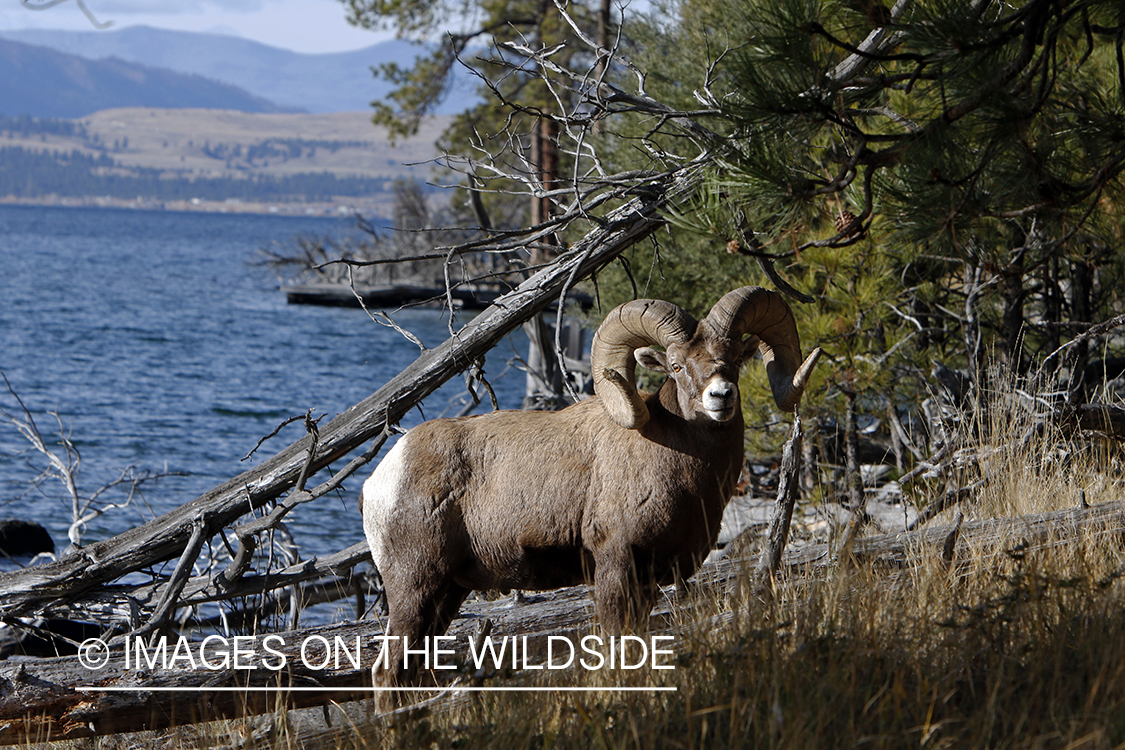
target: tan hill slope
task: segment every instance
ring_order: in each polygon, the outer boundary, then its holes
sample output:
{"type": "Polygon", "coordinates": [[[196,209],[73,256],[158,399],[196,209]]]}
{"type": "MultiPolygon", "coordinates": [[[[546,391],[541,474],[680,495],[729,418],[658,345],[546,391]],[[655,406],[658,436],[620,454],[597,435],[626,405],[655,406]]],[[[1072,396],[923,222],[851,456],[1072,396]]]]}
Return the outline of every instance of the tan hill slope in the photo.
{"type": "MultiPolygon", "coordinates": [[[[417,136],[391,143],[383,129],[375,127],[365,111],[317,114],[247,113],[229,110],[126,108],[101,111],[73,121],[61,121],[66,127],[46,127],[41,123],[22,129],[10,122],[0,129],[0,148],[13,147],[43,154],[57,154],[61,160],[73,152],[100,160],[96,171],[124,175],[158,175],[161,181],[281,179],[327,174],[361,187],[335,202],[369,211],[384,207],[393,181],[402,178],[429,179],[433,170],[430,162],[437,154],[435,142],[449,118],[430,119],[417,136]]],[[[38,196],[16,196],[34,201],[38,196]]]]}
{"type": "Polygon", "coordinates": [[[437,154],[434,143],[445,125],[445,118],[430,120],[417,136],[392,144],[365,112],[314,114],[247,113],[227,110],[126,108],[100,111],[76,121],[85,126],[86,138],[40,140],[38,136],[20,140],[8,140],[6,145],[23,145],[30,148],[75,148],[92,154],[107,153],[123,166],[189,171],[193,175],[287,174],[325,171],[342,176],[380,177],[389,179],[418,174],[419,166],[408,166],[431,159],[437,154]]]}
{"type": "Polygon", "coordinates": [[[418,166],[407,166],[432,159],[436,154],[434,143],[444,125],[433,120],[419,135],[391,146],[384,129],[376,128],[367,112],[334,112],[322,115],[257,114],[213,109],[106,109],[82,119],[90,136],[97,136],[102,144],[123,144],[110,155],[124,165],[165,170],[186,170],[211,177],[238,173],[285,174],[326,171],[344,177],[396,178],[418,173],[418,166]]]}

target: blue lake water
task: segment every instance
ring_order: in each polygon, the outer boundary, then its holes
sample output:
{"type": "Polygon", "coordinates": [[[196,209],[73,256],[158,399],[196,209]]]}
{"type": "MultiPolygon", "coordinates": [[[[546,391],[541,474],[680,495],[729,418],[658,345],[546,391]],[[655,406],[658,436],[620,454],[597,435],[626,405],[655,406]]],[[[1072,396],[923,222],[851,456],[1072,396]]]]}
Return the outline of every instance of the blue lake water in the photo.
{"type": "MultiPolygon", "coordinates": [[[[286,418],[313,410],[329,419],[372,393],[416,358],[419,349],[399,334],[372,321],[362,310],[288,305],[274,277],[249,263],[258,250],[278,242],[284,247],[298,235],[346,235],[354,231],[350,220],[252,215],[155,212],[112,209],[0,206],[0,367],[32,413],[45,437],[58,436],[55,412],[81,453],[80,488],[86,495],[118,477],[121,469],[186,472],[189,476],[161,479],[126,509],[115,510],[92,522],[84,532],[83,543],[105,538],[185,503],[303,435],[300,422],[286,428],[249,462],[239,460],[286,418]]],[[[0,516],[36,520],[48,528],[59,550],[66,546],[70,509],[61,483],[49,479],[35,492],[28,485],[44,462],[8,423],[0,423],[0,516]]],[[[291,515],[290,527],[305,558],[334,552],[364,539],[355,502],[364,473],[350,480],[340,498],[323,498],[291,515]]],[[[523,392],[523,373],[513,368],[499,378],[517,351],[526,352],[525,338],[502,344],[489,355],[486,370],[504,408],[518,408],[523,392]]],[[[393,313],[396,321],[431,347],[448,337],[448,320],[441,311],[416,309],[393,313]]],[[[427,419],[458,409],[465,386],[457,377],[428,399],[422,411],[427,419]]],[[[6,391],[0,393],[0,410],[19,416],[19,407],[6,391]]],[[[125,494],[109,492],[104,501],[123,502],[125,494]]],[[[423,421],[415,409],[403,426],[423,421]]]]}

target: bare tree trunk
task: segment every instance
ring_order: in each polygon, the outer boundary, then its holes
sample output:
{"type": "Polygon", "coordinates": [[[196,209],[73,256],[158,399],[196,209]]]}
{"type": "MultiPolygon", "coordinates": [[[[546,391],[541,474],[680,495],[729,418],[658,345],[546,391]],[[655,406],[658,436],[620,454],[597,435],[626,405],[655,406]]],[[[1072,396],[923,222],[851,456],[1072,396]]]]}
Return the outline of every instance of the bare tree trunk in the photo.
{"type": "Polygon", "coordinates": [[[1004,307],[1002,317],[1002,334],[1005,344],[1005,352],[1013,372],[1021,373],[1026,370],[1028,363],[1027,358],[1023,356],[1024,308],[1026,293],[1023,282],[1023,269],[1018,266],[1006,268],[1001,286],[1004,307]]]}
{"type": "Polygon", "coordinates": [[[523,404],[523,409],[552,410],[560,409],[566,405],[563,393],[563,379],[558,354],[555,349],[553,331],[542,315],[538,315],[523,325],[529,341],[529,348],[527,360],[527,382],[523,404]]]}
{"type": "Polygon", "coordinates": [[[858,431],[856,405],[857,395],[852,385],[848,384],[843,390],[845,397],[845,418],[844,431],[847,493],[851,510],[861,518],[865,513],[865,496],[861,471],[858,460],[858,431]]]}
{"type": "Polygon", "coordinates": [[[861,471],[858,461],[858,429],[856,421],[856,404],[857,396],[853,382],[845,382],[840,385],[845,397],[845,421],[844,426],[845,460],[845,483],[847,487],[849,514],[848,520],[839,536],[834,557],[842,562],[849,558],[851,548],[859,532],[868,522],[866,507],[866,494],[864,490],[861,471]]]}
{"type": "Polygon", "coordinates": [[[1048,326],[1044,336],[1044,347],[1048,352],[1056,350],[1060,346],[1062,329],[1058,324],[1062,323],[1064,318],[1062,293],[1060,281],[1060,258],[1053,254],[1049,261],[1043,265],[1041,283],[1044,289],[1043,298],[1045,320],[1053,325],[1048,326]]]}
{"type": "Polygon", "coordinates": [[[798,478],[802,448],[802,431],[800,415],[795,415],[790,437],[784,445],[780,473],[778,492],[774,510],[768,529],[766,550],[762,554],[756,567],[757,586],[762,590],[778,571],[788,536],[793,511],[798,493],[798,478]]]}
{"type": "MultiPolygon", "coordinates": [[[[1083,258],[1074,262],[1071,273],[1070,303],[1072,320],[1082,322],[1091,322],[1091,296],[1093,284],[1090,263],[1083,258]]],[[[1085,340],[1076,345],[1074,354],[1069,387],[1068,401],[1075,406],[1085,402],[1089,396],[1089,384],[1084,382],[1084,373],[1089,360],[1089,345],[1085,340]]]]}
{"type": "Polygon", "coordinates": [[[817,478],[817,439],[819,432],[819,419],[814,416],[807,419],[807,432],[812,435],[812,439],[802,439],[801,480],[801,494],[806,499],[811,498],[816,488],[817,478]]]}
{"type": "MultiPolygon", "coordinates": [[[[537,316],[523,326],[530,342],[526,363],[528,370],[523,408],[553,410],[563,408],[567,402],[564,394],[562,374],[550,326],[542,316],[537,316]]],[[[537,122],[532,135],[531,162],[537,173],[535,182],[540,185],[544,194],[532,195],[531,226],[539,226],[551,220],[552,200],[548,193],[556,188],[559,156],[557,143],[558,131],[556,123],[547,117],[541,117],[537,122]]],[[[545,248],[535,248],[531,255],[532,267],[552,261],[553,252],[545,248]]],[[[557,237],[552,233],[549,244],[558,245],[557,237]]]]}

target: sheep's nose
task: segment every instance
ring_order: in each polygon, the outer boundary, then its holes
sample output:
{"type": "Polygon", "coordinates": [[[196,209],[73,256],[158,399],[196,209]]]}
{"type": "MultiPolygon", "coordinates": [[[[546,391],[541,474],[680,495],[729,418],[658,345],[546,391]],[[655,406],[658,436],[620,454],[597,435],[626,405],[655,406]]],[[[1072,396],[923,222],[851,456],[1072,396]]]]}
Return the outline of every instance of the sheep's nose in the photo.
{"type": "Polygon", "coordinates": [[[707,395],[714,399],[725,401],[732,399],[734,396],[734,389],[732,385],[728,383],[713,384],[708,388],[707,395]]]}
{"type": "Polygon", "coordinates": [[[702,405],[708,416],[715,421],[724,422],[732,417],[737,407],[737,386],[729,381],[721,380],[716,380],[705,389],[702,401],[702,405]]]}

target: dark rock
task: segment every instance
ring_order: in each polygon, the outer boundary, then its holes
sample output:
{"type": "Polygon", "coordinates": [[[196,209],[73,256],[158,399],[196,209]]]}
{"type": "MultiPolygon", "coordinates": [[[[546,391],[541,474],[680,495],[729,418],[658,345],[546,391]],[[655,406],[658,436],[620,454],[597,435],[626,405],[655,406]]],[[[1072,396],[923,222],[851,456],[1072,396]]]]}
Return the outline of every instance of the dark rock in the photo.
{"type": "Polygon", "coordinates": [[[0,660],[13,656],[50,657],[72,655],[78,653],[78,646],[86,639],[102,636],[104,632],[103,628],[95,624],[61,619],[39,619],[32,622],[23,622],[15,627],[7,626],[0,631],[0,660]]]}
{"type": "Polygon", "coordinates": [[[54,543],[46,529],[37,523],[14,519],[0,519],[0,554],[12,557],[34,555],[43,552],[53,553],[55,549],[54,543]]]}

